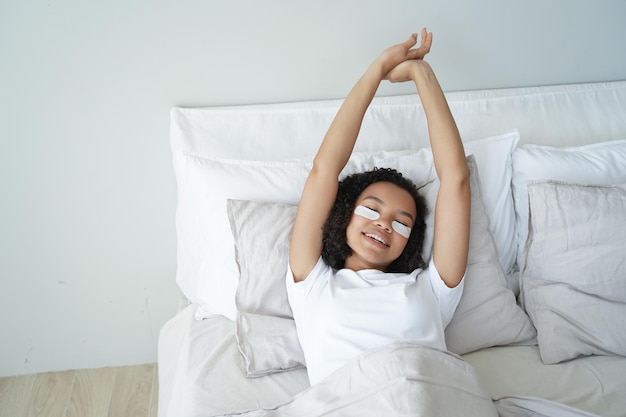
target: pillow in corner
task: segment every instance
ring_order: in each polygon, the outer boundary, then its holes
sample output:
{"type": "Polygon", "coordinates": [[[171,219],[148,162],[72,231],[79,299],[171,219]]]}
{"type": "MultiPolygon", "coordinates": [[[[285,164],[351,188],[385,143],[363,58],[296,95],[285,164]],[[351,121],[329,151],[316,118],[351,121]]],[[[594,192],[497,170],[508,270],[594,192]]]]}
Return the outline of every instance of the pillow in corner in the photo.
{"type": "MultiPolygon", "coordinates": [[[[281,204],[228,200],[228,212],[236,248],[236,258],[240,271],[240,279],[236,295],[238,313],[236,323],[236,339],[245,364],[247,377],[260,376],[279,371],[294,369],[304,364],[304,358],[298,341],[284,282],[288,264],[288,247],[291,230],[297,207],[281,204]]],[[[467,160],[471,173],[472,201],[472,218],[469,256],[463,296],[452,321],[446,329],[446,339],[449,350],[462,354],[485,347],[534,341],[535,331],[527,316],[516,303],[514,294],[507,286],[505,275],[500,264],[480,192],[480,184],[474,159],[471,155],[467,160]]],[[[439,184],[436,179],[421,189],[430,207],[434,207],[439,184]]],[[[425,245],[429,255],[432,244],[433,217],[429,215],[426,221],[431,234],[427,234],[425,245]]]]}
{"type": "Polygon", "coordinates": [[[542,361],[548,365],[588,355],[626,355],[626,256],[626,186],[589,186],[548,181],[528,184],[530,226],[525,251],[526,261],[521,273],[521,283],[523,304],[537,330],[537,338],[542,361]]]}
{"type": "Polygon", "coordinates": [[[524,251],[528,230],[528,203],[527,184],[534,181],[543,181],[552,180],[580,184],[605,185],[626,183],[626,140],[616,140],[575,147],[557,147],[528,144],[514,150],[512,158],[513,162],[512,190],[515,209],[518,253],[516,259],[521,270],[524,263],[524,251]]]}

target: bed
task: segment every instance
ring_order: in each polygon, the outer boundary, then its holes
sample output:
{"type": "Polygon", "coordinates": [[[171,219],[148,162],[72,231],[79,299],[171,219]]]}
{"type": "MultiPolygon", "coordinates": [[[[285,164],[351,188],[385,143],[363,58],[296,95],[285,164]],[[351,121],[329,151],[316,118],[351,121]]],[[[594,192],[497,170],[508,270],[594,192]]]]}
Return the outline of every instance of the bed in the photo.
{"type": "MultiPolygon", "coordinates": [[[[159,417],[322,415],[385,415],[626,416],[626,221],[626,81],[446,93],[463,140],[471,172],[472,207],[470,250],[463,297],[446,333],[447,352],[399,341],[364,354],[311,388],[284,287],[289,234],[302,187],[315,152],[341,101],[336,100],[204,108],[172,108],[170,137],[174,170],[177,182],[177,283],[184,295],[179,312],[160,331],[158,351],[159,417]]],[[[431,205],[438,187],[419,99],[416,95],[376,97],[366,115],[355,151],[342,175],[377,166],[397,168],[416,182],[431,205]]]]}

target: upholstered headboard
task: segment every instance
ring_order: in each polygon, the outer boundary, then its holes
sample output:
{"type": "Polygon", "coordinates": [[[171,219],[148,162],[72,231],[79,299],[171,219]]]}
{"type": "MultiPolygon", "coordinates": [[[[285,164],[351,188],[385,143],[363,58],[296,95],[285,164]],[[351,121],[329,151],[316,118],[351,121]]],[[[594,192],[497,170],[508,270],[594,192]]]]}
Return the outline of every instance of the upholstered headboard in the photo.
{"type": "MultiPolygon", "coordinates": [[[[520,133],[520,144],[535,143],[556,146],[573,146],[609,140],[626,138],[626,80],[617,82],[454,92],[446,95],[464,142],[498,134],[516,127],[520,133]]],[[[174,108],[171,112],[171,138],[175,147],[200,154],[239,159],[266,160],[290,159],[296,157],[309,157],[314,154],[342,100],[323,101],[205,108],[174,108]]],[[[376,97],[366,115],[355,151],[363,151],[417,149],[428,146],[428,137],[423,112],[418,111],[419,99],[417,95],[376,97]]]]}

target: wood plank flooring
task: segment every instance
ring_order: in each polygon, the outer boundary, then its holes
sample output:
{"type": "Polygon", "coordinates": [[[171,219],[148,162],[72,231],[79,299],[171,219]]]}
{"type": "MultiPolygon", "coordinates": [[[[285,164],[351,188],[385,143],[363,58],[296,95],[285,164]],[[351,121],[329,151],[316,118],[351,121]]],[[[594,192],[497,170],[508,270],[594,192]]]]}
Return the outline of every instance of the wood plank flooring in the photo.
{"type": "Polygon", "coordinates": [[[78,370],[22,376],[0,378],[0,417],[157,417],[158,387],[158,375],[156,363],[136,366],[78,370]]]}

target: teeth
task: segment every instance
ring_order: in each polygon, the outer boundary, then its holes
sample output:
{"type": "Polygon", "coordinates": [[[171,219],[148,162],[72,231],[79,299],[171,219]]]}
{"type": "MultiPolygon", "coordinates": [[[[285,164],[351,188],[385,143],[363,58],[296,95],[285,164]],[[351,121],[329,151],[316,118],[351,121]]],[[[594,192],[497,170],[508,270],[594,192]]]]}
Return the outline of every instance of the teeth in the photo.
{"type": "Polygon", "coordinates": [[[373,234],[366,234],[366,236],[375,240],[387,246],[388,246],[388,244],[378,236],[373,234]]]}

